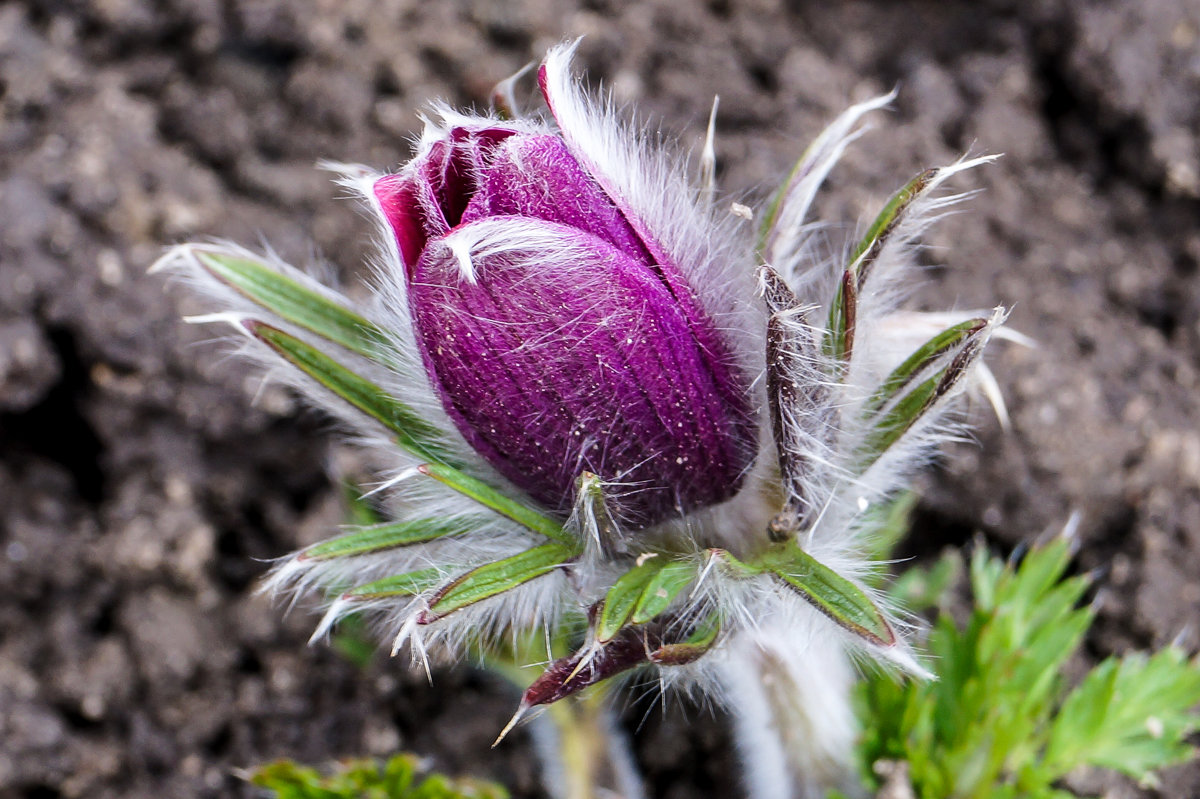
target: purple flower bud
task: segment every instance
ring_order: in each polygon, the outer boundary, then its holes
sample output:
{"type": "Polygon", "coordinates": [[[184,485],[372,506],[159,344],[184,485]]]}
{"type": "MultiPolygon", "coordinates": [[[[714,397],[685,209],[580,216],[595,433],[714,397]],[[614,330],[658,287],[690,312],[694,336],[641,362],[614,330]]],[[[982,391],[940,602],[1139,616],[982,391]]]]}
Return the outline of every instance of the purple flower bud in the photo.
{"type": "Polygon", "coordinates": [[[642,231],[554,129],[529,123],[460,118],[399,173],[379,179],[373,190],[394,232],[406,273],[409,307],[428,376],[460,433],[493,467],[530,496],[560,514],[570,510],[580,472],[594,472],[610,485],[615,513],[632,527],[646,527],[680,513],[725,501],[737,492],[758,448],[748,378],[687,279],[688,265],[674,263],[652,233],[642,231]]]}

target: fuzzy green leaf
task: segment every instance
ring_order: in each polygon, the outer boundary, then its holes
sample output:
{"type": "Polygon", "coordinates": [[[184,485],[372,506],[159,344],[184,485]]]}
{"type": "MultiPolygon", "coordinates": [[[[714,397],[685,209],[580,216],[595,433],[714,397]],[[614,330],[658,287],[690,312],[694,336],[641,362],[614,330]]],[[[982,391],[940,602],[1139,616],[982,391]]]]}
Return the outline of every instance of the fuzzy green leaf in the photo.
{"type": "Polygon", "coordinates": [[[638,602],[651,579],[661,571],[669,562],[661,556],[650,556],[621,576],[607,592],[598,620],[595,634],[598,642],[604,643],[612,639],[633,615],[638,602]]]}
{"type": "Polygon", "coordinates": [[[426,543],[449,535],[460,534],[476,528],[487,520],[471,519],[424,519],[413,521],[387,523],[365,528],[312,545],[304,550],[300,557],[307,560],[328,560],[365,554],[401,547],[426,543]]]}
{"type": "Polygon", "coordinates": [[[249,299],[282,318],[367,358],[376,359],[379,343],[385,339],[384,333],[370,321],[327,296],[308,287],[276,270],[265,261],[231,253],[192,248],[196,259],[205,270],[249,299]]]}
{"type": "Polygon", "coordinates": [[[927,169],[920,173],[890,198],[888,202],[874,220],[866,233],[853,250],[847,270],[855,276],[858,288],[862,288],[868,276],[870,265],[887,242],[890,235],[900,223],[913,202],[931,183],[939,171],[935,169],[927,169]]]}
{"type": "MultiPolygon", "coordinates": [[[[981,355],[991,324],[1002,318],[1002,312],[998,310],[992,320],[965,336],[955,348],[947,363],[932,375],[905,392],[902,388],[899,396],[880,413],[859,452],[858,473],[863,473],[907,433],[914,428],[924,415],[955,390],[981,355]]],[[[913,373],[897,376],[897,381],[909,384],[928,369],[918,369],[913,373]]]]}
{"type": "Polygon", "coordinates": [[[914,200],[930,182],[937,170],[926,170],[911,181],[891,198],[870,226],[866,234],[855,247],[830,307],[827,329],[826,354],[842,363],[848,362],[852,355],[857,314],[858,296],[864,288],[872,263],[914,200]]]}
{"type": "Polygon", "coordinates": [[[863,590],[814,558],[792,541],[773,547],[761,561],[774,575],[840,626],[874,644],[885,647],[894,645],[897,639],[894,632],[881,611],[863,590]]]}
{"type": "Polygon", "coordinates": [[[372,382],[346,368],[321,351],[281,330],[261,322],[249,320],[244,323],[250,332],[327,389],[386,426],[396,434],[398,444],[409,452],[431,462],[420,467],[422,472],[536,532],[565,543],[571,541],[558,523],[502,494],[482,481],[465,474],[449,464],[449,454],[438,441],[438,431],[406,406],[393,398],[372,382]]]}
{"type": "Polygon", "coordinates": [[[357,600],[369,600],[401,596],[415,596],[431,589],[443,580],[443,572],[436,568],[431,567],[384,578],[351,588],[342,594],[342,599],[357,600]]]}
{"type": "Polygon", "coordinates": [[[631,616],[631,621],[635,624],[646,623],[664,612],[683,590],[687,588],[695,579],[697,575],[694,565],[680,561],[667,561],[654,572],[643,588],[631,616]]]}
{"type": "Polygon", "coordinates": [[[550,518],[508,497],[482,481],[445,464],[429,463],[417,467],[420,472],[450,487],[468,497],[535,532],[565,545],[577,548],[578,544],[563,529],[562,525],[550,518]]]}
{"type": "Polygon", "coordinates": [[[863,472],[909,431],[929,408],[935,399],[938,387],[945,374],[944,370],[922,382],[906,394],[885,414],[876,423],[861,449],[859,472],[863,472]]]}
{"type": "Polygon", "coordinates": [[[895,398],[920,375],[927,372],[968,341],[973,336],[985,329],[988,323],[987,319],[973,318],[953,326],[939,333],[923,344],[899,366],[891,372],[880,387],[864,405],[864,414],[869,415],[875,413],[895,398]]]}
{"type": "Polygon", "coordinates": [[[470,605],[505,592],[558,569],[573,558],[576,553],[572,548],[556,543],[536,547],[513,556],[478,567],[456,578],[439,590],[431,601],[429,610],[422,616],[421,623],[429,623],[470,605]]]}
{"type": "Polygon", "coordinates": [[[448,461],[448,454],[438,440],[440,432],[408,407],[390,396],[383,389],[339,363],[328,355],[303,341],[275,327],[259,321],[247,320],[243,324],[250,333],[324,387],[394,432],[401,447],[423,459],[444,462],[448,461]]]}

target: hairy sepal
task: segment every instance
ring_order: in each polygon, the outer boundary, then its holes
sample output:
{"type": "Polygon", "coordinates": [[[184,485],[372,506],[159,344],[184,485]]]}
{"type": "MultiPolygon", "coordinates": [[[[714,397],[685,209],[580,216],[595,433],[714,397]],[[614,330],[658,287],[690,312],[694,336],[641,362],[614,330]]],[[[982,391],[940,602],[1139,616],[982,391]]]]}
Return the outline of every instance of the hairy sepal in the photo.
{"type": "Polygon", "coordinates": [[[762,262],[771,264],[782,271],[785,278],[792,282],[799,276],[793,273],[793,266],[803,241],[809,208],[819,188],[850,142],[862,134],[858,124],[865,115],[888,105],[896,97],[893,92],[856,105],[845,111],[817,137],[798,160],[768,206],[760,226],[756,250],[762,262]]]}
{"type": "Polygon", "coordinates": [[[859,450],[858,473],[864,473],[905,436],[924,425],[929,417],[936,418],[938,412],[963,386],[980,358],[992,333],[1003,321],[1006,315],[1003,309],[996,309],[990,319],[973,319],[947,330],[930,340],[891,373],[867,403],[868,431],[859,450]]]}
{"type": "Polygon", "coordinates": [[[429,608],[418,617],[417,623],[423,625],[430,624],[468,606],[504,593],[565,566],[576,554],[571,548],[558,544],[546,544],[501,560],[479,566],[460,576],[438,589],[429,600],[429,608]]]}
{"type": "Polygon", "coordinates": [[[398,547],[425,544],[445,536],[461,534],[487,525],[489,519],[422,519],[374,525],[314,544],[301,552],[297,557],[308,560],[327,560],[375,553],[398,547]]]}
{"type": "Polygon", "coordinates": [[[376,359],[386,334],[373,323],[349,307],[348,303],[340,301],[279,270],[267,260],[221,249],[192,246],[191,253],[200,267],[253,302],[278,316],[354,353],[370,359],[376,359]]]}

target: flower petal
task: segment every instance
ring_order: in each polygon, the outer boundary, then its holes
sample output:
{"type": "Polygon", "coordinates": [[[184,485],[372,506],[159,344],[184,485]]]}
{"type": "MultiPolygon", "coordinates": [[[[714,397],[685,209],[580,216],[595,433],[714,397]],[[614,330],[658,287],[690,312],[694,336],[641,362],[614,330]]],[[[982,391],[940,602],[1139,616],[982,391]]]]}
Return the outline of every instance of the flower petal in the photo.
{"type": "Polygon", "coordinates": [[[714,375],[729,372],[693,334],[693,321],[652,271],[605,240],[565,225],[516,217],[496,217],[463,225],[443,242],[429,245],[413,273],[409,298],[427,367],[447,411],[469,443],[502,474],[535,499],[564,515],[572,506],[576,479],[583,470],[593,472],[614,488],[614,510],[626,523],[649,526],[679,511],[712,504],[733,496],[754,456],[757,438],[741,393],[730,396],[714,375]],[[465,280],[460,260],[468,257],[477,281],[465,280]]]}

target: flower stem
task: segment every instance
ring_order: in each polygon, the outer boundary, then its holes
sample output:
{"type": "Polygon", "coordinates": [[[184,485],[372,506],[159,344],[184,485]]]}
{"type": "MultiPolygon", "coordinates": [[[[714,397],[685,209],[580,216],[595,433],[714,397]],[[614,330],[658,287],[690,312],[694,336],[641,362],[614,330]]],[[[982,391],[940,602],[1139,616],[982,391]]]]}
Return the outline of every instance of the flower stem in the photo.
{"type": "Polygon", "coordinates": [[[607,691],[591,689],[571,696],[550,705],[534,726],[533,733],[542,762],[546,789],[558,799],[610,799],[617,796],[626,799],[643,799],[644,793],[625,735],[619,728],[607,701],[607,691]]]}

